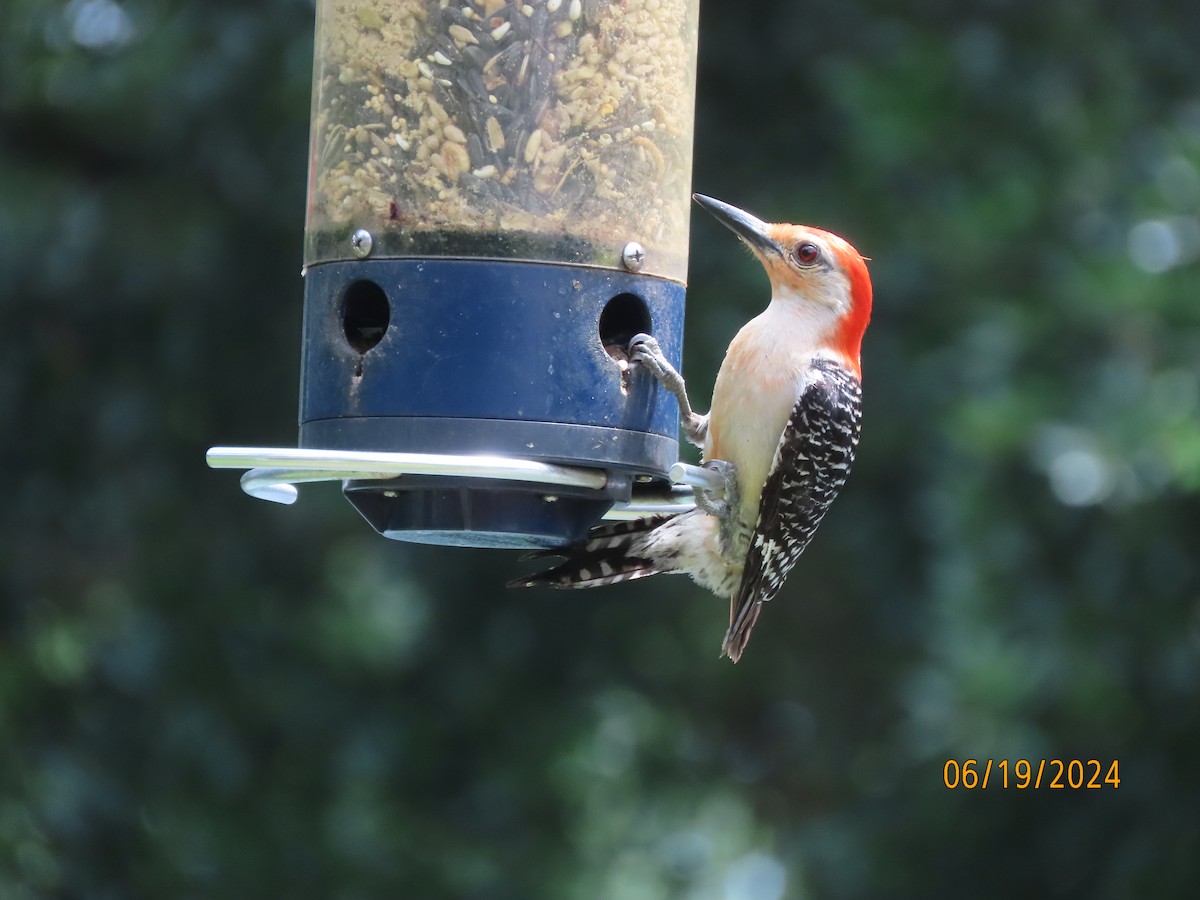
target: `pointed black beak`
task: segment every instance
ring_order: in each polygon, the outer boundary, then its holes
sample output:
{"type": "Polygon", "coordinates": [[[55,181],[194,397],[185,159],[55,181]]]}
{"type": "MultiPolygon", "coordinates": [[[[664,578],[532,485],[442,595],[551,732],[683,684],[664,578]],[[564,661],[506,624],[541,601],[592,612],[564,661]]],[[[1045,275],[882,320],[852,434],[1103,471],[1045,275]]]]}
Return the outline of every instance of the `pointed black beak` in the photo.
{"type": "Polygon", "coordinates": [[[693,199],[727,227],[731,229],[757,252],[779,254],[781,249],[768,233],[769,225],[748,213],[729,204],[695,192],[693,199]]]}

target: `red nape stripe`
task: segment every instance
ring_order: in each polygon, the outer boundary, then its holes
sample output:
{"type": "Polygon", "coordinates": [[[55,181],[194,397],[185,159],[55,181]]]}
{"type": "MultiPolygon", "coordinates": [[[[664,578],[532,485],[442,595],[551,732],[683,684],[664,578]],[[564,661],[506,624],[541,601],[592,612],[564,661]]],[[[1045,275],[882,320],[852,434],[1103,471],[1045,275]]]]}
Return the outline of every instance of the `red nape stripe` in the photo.
{"type": "Polygon", "coordinates": [[[836,251],[841,259],[843,269],[850,280],[851,308],[841,323],[834,338],[835,348],[850,360],[856,373],[861,377],[860,354],[862,339],[870,319],[872,304],[872,287],[870,277],[865,263],[857,251],[847,244],[844,248],[837,248],[836,251]]]}

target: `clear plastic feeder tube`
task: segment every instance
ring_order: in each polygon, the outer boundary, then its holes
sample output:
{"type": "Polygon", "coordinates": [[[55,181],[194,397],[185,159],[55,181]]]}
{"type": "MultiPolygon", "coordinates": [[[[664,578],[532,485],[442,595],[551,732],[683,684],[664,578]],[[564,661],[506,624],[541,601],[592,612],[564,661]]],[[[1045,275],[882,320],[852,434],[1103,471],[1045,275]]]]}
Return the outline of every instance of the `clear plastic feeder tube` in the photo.
{"type": "Polygon", "coordinates": [[[441,257],[509,259],[620,267],[624,245],[635,240],[646,250],[641,272],[684,282],[687,257],[698,0],[449,0],[318,0],[310,174],[305,261],[309,264],[352,258],[351,234],[362,228],[372,235],[371,257],[441,257]]]}

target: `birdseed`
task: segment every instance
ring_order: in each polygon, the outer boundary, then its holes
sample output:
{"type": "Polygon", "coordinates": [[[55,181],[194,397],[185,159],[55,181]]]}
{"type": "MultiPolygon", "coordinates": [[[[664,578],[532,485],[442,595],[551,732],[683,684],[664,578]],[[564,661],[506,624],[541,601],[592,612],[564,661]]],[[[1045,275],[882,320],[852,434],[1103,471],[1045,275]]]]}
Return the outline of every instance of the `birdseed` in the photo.
{"type": "Polygon", "coordinates": [[[318,6],[312,157],[306,263],[346,257],[349,233],[360,227],[373,231],[377,255],[476,255],[618,265],[623,244],[633,239],[647,247],[646,271],[682,280],[686,274],[697,0],[534,0],[521,4],[490,0],[321,0],[318,6]]]}

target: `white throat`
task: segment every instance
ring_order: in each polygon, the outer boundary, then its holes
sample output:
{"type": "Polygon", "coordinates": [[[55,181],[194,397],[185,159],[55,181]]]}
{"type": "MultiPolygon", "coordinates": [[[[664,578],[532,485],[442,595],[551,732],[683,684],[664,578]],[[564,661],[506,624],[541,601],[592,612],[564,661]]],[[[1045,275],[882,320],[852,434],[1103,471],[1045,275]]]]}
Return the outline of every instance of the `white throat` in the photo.
{"type": "Polygon", "coordinates": [[[783,293],[774,295],[767,308],[760,316],[773,330],[778,329],[777,343],[793,352],[800,350],[814,351],[823,346],[828,346],[830,338],[835,332],[842,314],[839,308],[832,304],[814,300],[809,296],[802,297],[794,293],[783,293]]]}

